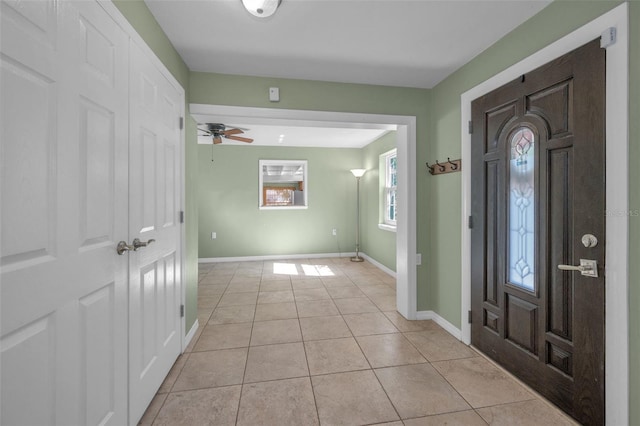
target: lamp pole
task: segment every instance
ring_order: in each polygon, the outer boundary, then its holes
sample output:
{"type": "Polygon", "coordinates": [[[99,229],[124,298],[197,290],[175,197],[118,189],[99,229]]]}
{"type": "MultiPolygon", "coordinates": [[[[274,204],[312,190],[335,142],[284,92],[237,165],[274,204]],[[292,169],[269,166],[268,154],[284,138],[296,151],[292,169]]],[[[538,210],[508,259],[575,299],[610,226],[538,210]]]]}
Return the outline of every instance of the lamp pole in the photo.
{"type": "Polygon", "coordinates": [[[366,171],[366,169],[353,169],[351,171],[356,178],[357,187],[356,206],[356,256],[349,259],[353,262],[362,262],[365,260],[359,256],[359,252],[360,246],[359,242],[360,224],[360,217],[359,210],[360,200],[359,189],[360,179],[366,171]]]}

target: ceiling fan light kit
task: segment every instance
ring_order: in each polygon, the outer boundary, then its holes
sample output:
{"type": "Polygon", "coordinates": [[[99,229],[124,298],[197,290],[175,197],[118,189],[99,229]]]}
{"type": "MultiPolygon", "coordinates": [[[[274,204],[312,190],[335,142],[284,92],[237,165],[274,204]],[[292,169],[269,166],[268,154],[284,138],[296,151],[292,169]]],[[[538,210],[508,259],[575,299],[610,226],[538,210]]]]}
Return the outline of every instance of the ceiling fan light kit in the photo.
{"type": "Polygon", "coordinates": [[[275,13],[281,2],[281,0],[242,0],[242,3],[246,10],[254,16],[261,18],[266,18],[271,16],[275,13]]]}

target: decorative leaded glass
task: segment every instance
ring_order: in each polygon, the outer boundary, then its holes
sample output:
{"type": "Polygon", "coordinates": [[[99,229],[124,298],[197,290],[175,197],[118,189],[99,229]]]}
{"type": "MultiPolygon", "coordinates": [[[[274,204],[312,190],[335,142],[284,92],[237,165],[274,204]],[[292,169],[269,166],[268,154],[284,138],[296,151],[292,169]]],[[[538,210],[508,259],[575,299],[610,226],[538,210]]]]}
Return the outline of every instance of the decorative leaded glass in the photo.
{"type": "Polygon", "coordinates": [[[512,284],[533,291],[534,287],[535,255],[534,251],[535,247],[534,241],[535,231],[535,194],[534,169],[535,163],[534,134],[528,127],[521,127],[515,131],[510,141],[509,208],[509,240],[508,281],[512,284]]]}

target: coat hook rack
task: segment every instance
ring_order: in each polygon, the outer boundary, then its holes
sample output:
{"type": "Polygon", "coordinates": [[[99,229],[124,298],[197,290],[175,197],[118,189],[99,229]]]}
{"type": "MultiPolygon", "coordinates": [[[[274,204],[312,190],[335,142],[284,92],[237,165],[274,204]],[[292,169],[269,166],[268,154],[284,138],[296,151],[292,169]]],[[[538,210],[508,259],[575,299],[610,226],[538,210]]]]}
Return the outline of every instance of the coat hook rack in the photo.
{"type": "Polygon", "coordinates": [[[451,161],[449,156],[447,157],[447,161],[440,164],[437,159],[435,165],[430,165],[427,161],[426,165],[428,169],[430,174],[435,175],[456,172],[460,171],[462,167],[461,159],[451,161]]]}

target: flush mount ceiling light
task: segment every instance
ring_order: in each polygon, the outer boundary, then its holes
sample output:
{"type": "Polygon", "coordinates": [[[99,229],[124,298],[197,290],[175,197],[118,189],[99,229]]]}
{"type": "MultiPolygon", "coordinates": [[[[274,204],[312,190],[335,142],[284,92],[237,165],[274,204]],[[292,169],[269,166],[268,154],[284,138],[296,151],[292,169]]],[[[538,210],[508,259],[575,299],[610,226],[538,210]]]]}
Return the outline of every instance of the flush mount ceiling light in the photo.
{"type": "Polygon", "coordinates": [[[262,18],[266,18],[274,14],[281,2],[281,0],[242,0],[243,5],[248,12],[257,17],[262,18]]]}

